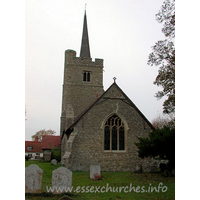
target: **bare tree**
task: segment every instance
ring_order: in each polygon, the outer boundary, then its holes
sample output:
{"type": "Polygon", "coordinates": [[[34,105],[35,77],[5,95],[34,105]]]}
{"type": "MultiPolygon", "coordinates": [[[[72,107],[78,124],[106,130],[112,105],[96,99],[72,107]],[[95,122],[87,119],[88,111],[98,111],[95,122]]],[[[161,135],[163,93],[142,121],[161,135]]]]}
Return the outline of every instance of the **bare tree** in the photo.
{"type": "Polygon", "coordinates": [[[152,120],[152,124],[157,130],[158,128],[161,129],[165,127],[165,126],[167,127],[171,127],[171,128],[175,127],[175,120],[174,115],[164,115],[162,116],[160,115],[158,116],[152,120]]]}
{"type": "Polygon", "coordinates": [[[154,84],[158,86],[162,86],[163,90],[162,91],[158,91],[155,96],[159,99],[160,99],[165,96],[168,97],[164,102],[163,105],[163,113],[175,113],[175,47],[174,43],[175,39],[175,0],[165,0],[163,3],[162,7],[158,14],[156,14],[156,18],[158,22],[163,24],[162,32],[163,32],[166,38],[165,40],[161,40],[157,42],[156,43],[152,48],[153,52],[149,54],[148,65],[153,66],[159,66],[158,74],[154,82],[154,84]]]}
{"type": "Polygon", "coordinates": [[[35,141],[35,137],[38,136],[39,141],[42,141],[42,136],[45,135],[54,135],[56,132],[55,131],[50,129],[48,130],[42,129],[42,130],[35,132],[37,133],[31,136],[33,141],[34,139],[35,141]]]}

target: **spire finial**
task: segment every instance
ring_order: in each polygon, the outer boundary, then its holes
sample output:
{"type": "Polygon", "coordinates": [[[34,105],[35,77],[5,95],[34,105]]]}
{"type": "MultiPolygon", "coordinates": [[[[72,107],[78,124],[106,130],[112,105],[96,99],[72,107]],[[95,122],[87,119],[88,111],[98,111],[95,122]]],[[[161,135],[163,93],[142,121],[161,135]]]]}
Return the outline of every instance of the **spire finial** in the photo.
{"type": "Polygon", "coordinates": [[[83,28],[82,39],[81,46],[80,57],[83,58],[91,58],[90,54],[89,39],[88,35],[87,22],[86,9],[86,5],[88,4],[85,4],[85,12],[84,17],[83,28]]]}
{"type": "Polygon", "coordinates": [[[117,78],[115,77],[113,78],[114,82],[114,84],[117,78]]]}
{"type": "Polygon", "coordinates": [[[87,2],[86,4],[85,2],[85,12],[86,10],[87,2]]]}

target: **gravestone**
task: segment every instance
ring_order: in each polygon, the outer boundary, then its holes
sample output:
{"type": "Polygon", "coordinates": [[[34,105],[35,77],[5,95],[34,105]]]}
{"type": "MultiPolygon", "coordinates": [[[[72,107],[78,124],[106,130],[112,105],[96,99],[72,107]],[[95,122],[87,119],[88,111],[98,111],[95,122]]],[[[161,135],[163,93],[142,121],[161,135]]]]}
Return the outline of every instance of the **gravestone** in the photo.
{"type": "Polygon", "coordinates": [[[57,163],[57,160],[56,159],[52,159],[51,161],[51,165],[55,165],[56,167],[57,163]]]}
{"type": "Polygon", "coordinates": [[[157,171],[157,166],[151,166],[150,169],[151,174],[152,173],[156,173],[157,171]]]}
{"type": "Polygon", "coordinates": [[[65,195],[65,196],[62,197],[58,200],[72,200],[72,199],[65,195]]]}
{"type": "Polygon", "coordinates": [[[139,165],[136,165],[135,167],[135,171],[133,172],[137,173],[140,172],[140,168],[139,165]]]}
{"type": "Polygon", "coordinates": [[[142,165],[141,164],[137,164],[133,170],[135,170],[132,172],[137,173],[141,173],[143,169],[142,170],[142,165]]]}
{"type": "Polygon", "coordinates": [[[69,188],[71,188],[72,184],[72,172],[68,169],[64,167],[60,167],[57,169],[52,171],[52,188],[54,188],[53,194],[54,193],[58,193],[56,194],[60,193],[67,192],[65,191],[69,188]]]}
{"type": "Polygon", "coordinates": [[[52,152],[50,152],[46,150],[45,150],[43,154],[43,157],[44,161],[51,161],[51,156],[52,152]]]}
{"type": "Polygon", "coordinates": [[[40,193],[41,191],[42,180],[43,170],[38,167],[38,165],[34,164],[32,164],[27,167],[26,166],[25,173],[25,192],[28,193],[40,193]]]}
{"type": "Polygon", "coordinates": [[[90,165],[90,179],[95,179],[95,174],[100,175],[101,174],[100,169],[100,165],[90,165]]]}

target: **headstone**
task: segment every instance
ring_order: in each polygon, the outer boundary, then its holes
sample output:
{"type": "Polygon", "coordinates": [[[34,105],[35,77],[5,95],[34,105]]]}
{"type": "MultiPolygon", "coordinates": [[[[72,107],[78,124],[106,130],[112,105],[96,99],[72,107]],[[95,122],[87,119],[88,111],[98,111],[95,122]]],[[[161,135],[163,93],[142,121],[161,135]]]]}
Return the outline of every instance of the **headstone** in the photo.
{"type": "Polygon", "coordinates": [[[56,167],[57,163],[57,160],[56,159],[52,159],[51,161],[51,165],[55,165],[56,167]]]}
{"type": "Polygon", "coordinates": [[[133,167],[133,172],[136,173],[140,173],[144,170],[143,169],[141,164],[137,164],[135,167],[134,169],[133,167]]]}
{"type": "Polygon", "coordinates": [[[137,173],[140,172],[140,168],[137,164],[135,167],[135,171],[133,171],[137,173]]]}
{"type": "Polygon", "coordinates": [[[157,172],[157,166],[151,166],[150,168],[150,172],[155,173],[157,172]]]}
{"type": "Polygon", "coordinates": [[[72,199],[65,195],[65,196],[62,197],[58,200],[72,200],[72,199]]]}
{"type": "Polygon", "coordinates": [[[95,174],[100,175],[101,174],[100,169],[100,165],[90,165],[90,179],[95,179],[95,174]]]}
{"type": "Polygon", "coordinates": [[[69,188],[71,188],[72,184],[72,172],[68,169],[64,167],[60,167],[57,169],[52,171],[52,188],[54,188],[54,189],[53,193],[60,193],[67,192],[65,191],[69,188]]]}
{"type": "Polygon", "coordinates": [[[43,153],[44,156],[43,157],[44,161],[51,161],[51,155],[52,153],[48,151],[44,151],[44,155],[43,153]]]}
{"type": "Polygon", "coordinates": [[[28,193],[40,193],[41,191],[42,180],[43,170],[39,168],[39,166],[35,164],[32,164],[27,167],[26,166],[25,173],[25,192],[28,193]]]}

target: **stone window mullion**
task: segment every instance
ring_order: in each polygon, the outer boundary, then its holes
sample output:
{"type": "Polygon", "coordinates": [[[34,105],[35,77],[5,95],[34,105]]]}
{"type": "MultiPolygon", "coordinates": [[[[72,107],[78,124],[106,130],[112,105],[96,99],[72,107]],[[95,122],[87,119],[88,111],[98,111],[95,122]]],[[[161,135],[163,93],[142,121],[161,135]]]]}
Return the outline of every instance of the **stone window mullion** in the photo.
{"type": "Polygon", "coordinates": [[[105,125],[104,132],[104,150],[107,151],[111,151],[109,152],[115,151],[119,152],[120,151],[124,151],[125,149],[126,142],[125,139],[125,133],[124,124],[121,120],[117,115],[114,115],[108,119],[105,125]],[[110,141],[108,141],[108,136],[109,138],[110,141]],[[108,142],[110,143],[108,147],[108,142]],[[109,134],[111,135],[108,135],[109,134]]]}

